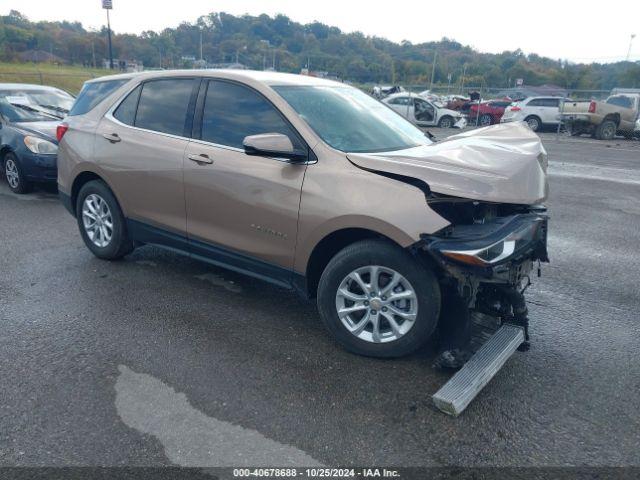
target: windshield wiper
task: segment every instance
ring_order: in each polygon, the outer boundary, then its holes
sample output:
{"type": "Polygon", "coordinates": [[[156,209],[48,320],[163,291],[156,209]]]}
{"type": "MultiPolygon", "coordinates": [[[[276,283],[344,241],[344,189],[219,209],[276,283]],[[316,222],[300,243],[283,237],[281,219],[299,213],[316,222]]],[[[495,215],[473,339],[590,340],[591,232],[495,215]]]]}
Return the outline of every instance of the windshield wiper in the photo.
{"type": "Polygon", "coordinates": [[[62,107],[53,105],[39,104],[41,107],[53,110],[66,114],[70,111],[69,110],[62,107]]]}
{"type": "Polygon", "coordinates": [[[30,106],[22,104],[16,103],[11,103],[12,106],[17,107],[30,112],[34,112],[40,114],[44,116],[45,115],[56,119],[60,119],[64,118],[63,116],[59,116],[55,114],[30,106]]]}

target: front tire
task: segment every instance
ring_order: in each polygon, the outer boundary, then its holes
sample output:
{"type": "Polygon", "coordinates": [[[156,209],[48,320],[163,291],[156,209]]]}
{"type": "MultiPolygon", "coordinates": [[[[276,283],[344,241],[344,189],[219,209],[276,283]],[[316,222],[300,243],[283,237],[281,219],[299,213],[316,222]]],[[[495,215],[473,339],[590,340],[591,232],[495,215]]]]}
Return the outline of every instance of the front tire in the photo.
{"type": "Polygon", "coordinates": [[[332,335],[345,349],[360,355],[383,358],[398,357],[410,354],[423,345],[432,335],[436,327],[440,311],[441,297],[439,285],[434,274],[406,251],[383,240],[365,240],[353,244],[343,249],[329,262],[320,279],[318,290],[318,307],[322,321],[332,335]]]}
{"type": "Polygon", "coordinates": [[[31,189],[31,184],[26,180],[18,159],[14,153],[7,153],[4,158],[4,170],[6,179],[10,189],[17,194],[23,194],[28,193],[31,189]]]}
{"type": "Polygon", "coordinates": [[[452,128],[454,125],[453,118],[450,116],[445,116],[440,119],[438,126],[440,128],[452,128]]]}
{"type": "Polygon", "coordinates": [[[108,260],[117,260],[134,250],[134,242],[128,237],[124,215],[114,195],[104,182],[97,180],[86,183],[80,190],[76,204],[76,216],[81,235],[85,244],[97,258],[108,260]]]}

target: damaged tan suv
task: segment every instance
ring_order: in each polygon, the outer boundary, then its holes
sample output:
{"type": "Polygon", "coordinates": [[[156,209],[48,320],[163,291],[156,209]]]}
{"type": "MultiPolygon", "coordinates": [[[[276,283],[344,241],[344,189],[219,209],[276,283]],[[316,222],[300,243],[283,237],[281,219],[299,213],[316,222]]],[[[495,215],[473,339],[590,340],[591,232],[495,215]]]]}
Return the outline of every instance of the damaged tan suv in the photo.
{"type": "Polygon", "coordinates": [[[421,346],[440,328],[444,351],[468,349],[468,318],[477,311],[498,321],[527,322],[522,292],[535,262],[546,261],[546,154],[537,136],[523,124],[504,124],[461,134],[437,143],[391,109],[357,89],[338,83],[299,75],[244,71],[170,71],[119,75],[87,81],[66,121],[59,128],[58,180],[61,199],[77,220],[84,243],[99,259],[117,260],[143,244],[152,244],[299,291],[316,300],[322,320],[337,341],[352,352],[379,357],[404,356],[421,346]]]}

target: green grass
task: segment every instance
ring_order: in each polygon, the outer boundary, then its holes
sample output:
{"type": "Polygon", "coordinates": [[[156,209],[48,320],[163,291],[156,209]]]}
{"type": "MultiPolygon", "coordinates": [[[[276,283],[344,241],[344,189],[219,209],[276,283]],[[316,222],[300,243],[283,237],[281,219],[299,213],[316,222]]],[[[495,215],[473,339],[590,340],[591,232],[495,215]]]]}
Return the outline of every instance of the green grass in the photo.
{"type": "Polygon", "coordinates": [[[0,83],[25,83],[46,85],[60,88],[73,94],[77,94],[86,80],[110,74],[109,70],[101,69],[86,68],[77,66],[60,66],[43,63],[6,63],[0,62],[0,83]]]}

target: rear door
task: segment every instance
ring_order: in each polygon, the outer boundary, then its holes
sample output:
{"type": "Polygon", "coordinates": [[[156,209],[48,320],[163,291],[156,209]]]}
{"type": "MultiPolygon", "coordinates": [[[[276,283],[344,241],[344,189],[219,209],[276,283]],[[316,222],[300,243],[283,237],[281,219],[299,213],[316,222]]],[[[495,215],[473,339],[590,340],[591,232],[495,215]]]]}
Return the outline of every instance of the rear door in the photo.
{"type": "Polygon", "coordinates": [[[406,96],[402,96],[400,97],[394,98],[389,101],[388,104],[392,109],[411,122],[415,122],[414,110],[413,103],[410,97],[406,96]]]}
{"type": "Polygon", "coordinates": [[[541,119],[544,124],[557,124],[559,120],[558,121],[559,110],[560,98],[546,98],[542,100],[541,115],[541,119]]]}
{"type": "Polygon", "coordinates": [[[166,78],[147,81],[133,89],[120,104],[103,118],[96,131],[95,160],[104,171],[121,204],[125,214],[129,219],[141,222],[146,226],[158,228],[186,236],[186,219],[183,176],[183,158],[189,139],[199,79],[189,78],[166,78]]]}
{"type": "Polygon", "coordinates": [[[293,163],[284,159],[245,155],[242,142],[246,136],[267,133],[282,133],[287,135],[295,146],[307,150],[307,146],[274,105],[258,92],[243,84],[221,80],[211,80],[203,84],[198,102],[194,139],[188,145],[184,163],[184,170],[188,236],[193,254],[216,260],[250,273],[287,282],[293,266],[297,233],[299,204],[306,163],[293,163]]]}

